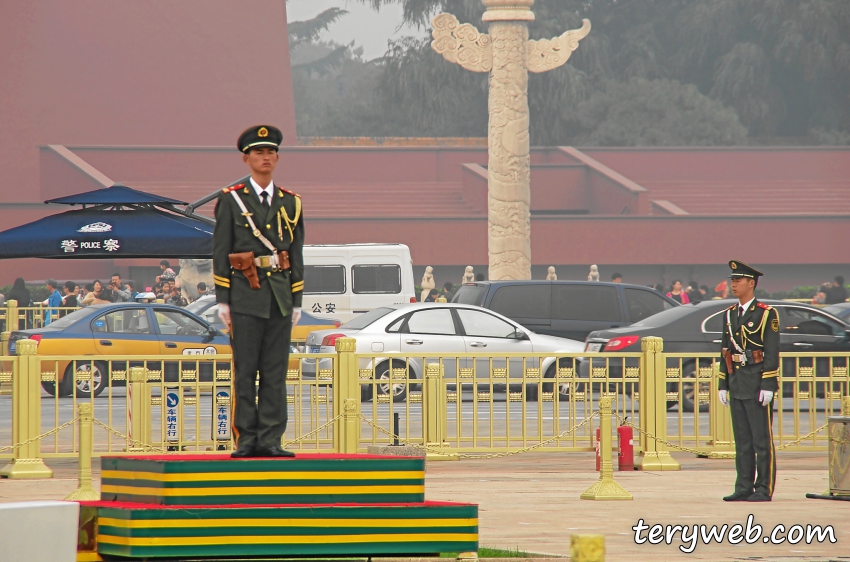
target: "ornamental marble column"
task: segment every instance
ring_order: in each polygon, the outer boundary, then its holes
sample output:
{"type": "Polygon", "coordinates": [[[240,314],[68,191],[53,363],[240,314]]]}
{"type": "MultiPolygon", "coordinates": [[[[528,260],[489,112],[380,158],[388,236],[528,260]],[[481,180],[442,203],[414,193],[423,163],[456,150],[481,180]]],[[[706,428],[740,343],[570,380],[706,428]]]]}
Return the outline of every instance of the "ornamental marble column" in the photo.
{"type": "Polygon", "coordinates": [[[461,24],[452,14],[440,14],[432,20],[433,49],[447,60],[475,72],[489,72],[488,187],[488,234],[489,276],[491,280],[531,278],[530,213],[530,179],[528,85],[528,72],[543,72],[562,66],[590,30],[590,22],[586,18],[581,29],[568,31],[553,40],[528,41],[528,22],[535,20],[531,10],[534,0],[481,0],[487,9],[482,20],[489,24],[489,34],[482,34],[470,24],[461,24]]]}

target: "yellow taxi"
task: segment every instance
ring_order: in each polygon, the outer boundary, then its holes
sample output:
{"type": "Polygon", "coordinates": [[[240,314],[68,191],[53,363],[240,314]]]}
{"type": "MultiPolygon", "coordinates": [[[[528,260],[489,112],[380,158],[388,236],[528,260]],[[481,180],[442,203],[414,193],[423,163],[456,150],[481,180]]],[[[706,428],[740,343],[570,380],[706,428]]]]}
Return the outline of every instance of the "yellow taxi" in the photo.
{"type": "MultiPolygon", "coordinates": [[[[87,307],[73,312],[41,328],[15,331],[10,334],[9,353],[15,355],[17,341],[27,338],[38,341],[38,356],[94,356],[91,360],[83,361],[59,360],[42,362],[42,374],[56,372],[58,384],[46,381],[41,384],[51,395],[68,396],[76,389],[77,396],[98,396],[107,386],[112,371],[126,371],[128,367],[143,366],[156,370],[162,370],[166,381],[176,379],[179,368],[178,362],[166,362],[164,368],[159,361],[113,361],[98,360],[97,356],[141,356],[172,355],[179,356],[231,354],[229,337],[192,312],[171,305],[140,303],[113,303],[87,307]],[[76,368],[77,376],[72,376],[76,368]]],[[[197,373],[200,380],[213,380],[213,362],[198,363],[197,373]]],[[[112,385],[125,383],[113,375],[112,385]]]]}

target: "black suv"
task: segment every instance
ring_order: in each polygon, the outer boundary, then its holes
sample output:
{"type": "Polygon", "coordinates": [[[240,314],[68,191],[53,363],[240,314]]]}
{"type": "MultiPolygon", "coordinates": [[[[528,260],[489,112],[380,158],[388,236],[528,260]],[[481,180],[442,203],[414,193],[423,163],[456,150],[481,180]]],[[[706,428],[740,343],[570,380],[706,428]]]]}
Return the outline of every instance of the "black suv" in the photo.
{"type": "Polygon", "coordinates": [[[462,285],[451,302],[485,307],[514,320],[533,332],[583,341],[590,332],[630,325],[662,311],[678,306],[677,302],[650,288],[631,284],[578,281],[483,281],[462,285]]]}

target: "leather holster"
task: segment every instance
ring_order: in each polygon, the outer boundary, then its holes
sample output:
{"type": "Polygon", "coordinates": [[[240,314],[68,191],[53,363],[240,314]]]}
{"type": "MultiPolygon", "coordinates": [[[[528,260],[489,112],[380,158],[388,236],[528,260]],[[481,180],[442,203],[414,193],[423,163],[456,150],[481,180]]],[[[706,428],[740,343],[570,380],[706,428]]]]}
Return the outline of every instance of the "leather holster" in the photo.
{"type": "Polygon", "coordinates": [[[734,373],[734,368],[731,349],[726,348],[722,348],[722,355],[725,361],[727,369],[727,374],[731,374],[734,373]]]}
{"type": "Polygon", "coordinates": [[[251,288],[252,289],[256,290],[260,289],[260,283],[256,265],[255,265],[253,252],[229,253],[229,259],[230,263],[233,268],[242,272],[248,280],[251,288]]]}
{"type": "Polygon", "coordinates": [[[280,270],[285,271],[290,269],[290,263],[289,254],[287,250],[283,250],[278,252],[280,270]]]}

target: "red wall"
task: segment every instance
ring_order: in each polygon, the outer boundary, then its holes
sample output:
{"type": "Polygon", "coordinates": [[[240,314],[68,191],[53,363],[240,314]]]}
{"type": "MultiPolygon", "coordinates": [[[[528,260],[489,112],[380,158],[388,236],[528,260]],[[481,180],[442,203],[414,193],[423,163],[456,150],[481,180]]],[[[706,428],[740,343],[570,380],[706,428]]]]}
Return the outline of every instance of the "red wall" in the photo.
{"type": "Polygon", "coordinates": [[[770,180],[833,181],[850,177],[850,151],[843,147],[833,149],[821,147],[794,147],[698,148],[594,148],[582,149],[583,153],[614,169],[621,174],[638,183],[645,181],[678,181],[701,180],[728,181],[741,183],[770,180]]]}
{"type": "MultiPolygon", "coordinates": [[[[850,217],[701,217],[687,216],[643,217],[629,216],[607,217],[582,216],[578,217],[532,217],[532,260],[534,264],[616,264],[657,265],[722,264],[733,258],[754,263],[783,264],[817,264],[850,263],[850,246],[842,241],[850,240],[850,217]],[[760,232],[765,235],[758,243],[748,236],[745,243],[724,243],[725,233],[743,233],[760,232]],[[800,233],[805,233],[806,240],[802,241],[800,233]]],[[[487,219],[482,218],[433,220],[423,219],[314,219],[310,222],[308,243],[314,244],[354,242],[395,242],[409,244],[416,264],[462,265],[469,263],[487,263],[487,219]]]]}
{"type": "Polygon", "coordinates": [[[138,2],[105,0],[33,0],[25,2],[3,1],[0,8],[0,201],[38,201],[38,146],[50,144],[79,145],[234,145],[239,133],[252,124],[268,121],[284,129],[288,143],[296,142],[285,6],[283,0],[253,0],[249,2],[228,2],[221,0],[147,0],[138,2]]]}

